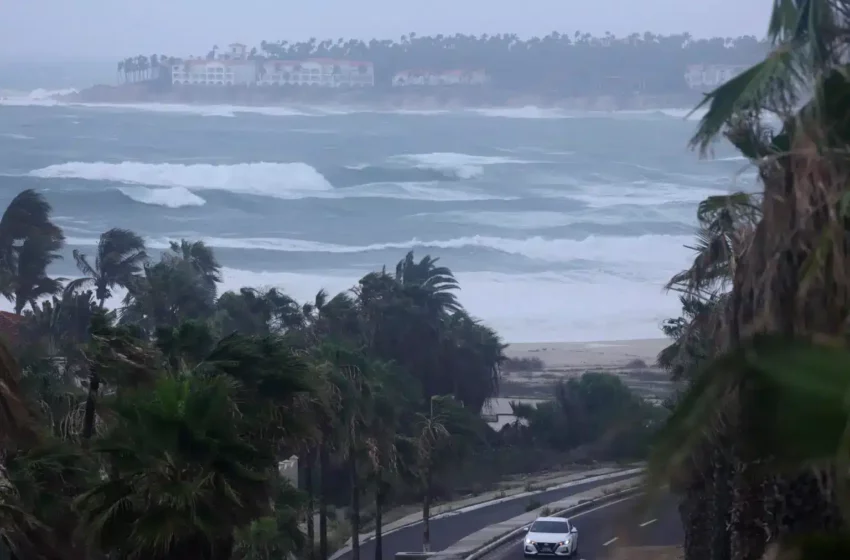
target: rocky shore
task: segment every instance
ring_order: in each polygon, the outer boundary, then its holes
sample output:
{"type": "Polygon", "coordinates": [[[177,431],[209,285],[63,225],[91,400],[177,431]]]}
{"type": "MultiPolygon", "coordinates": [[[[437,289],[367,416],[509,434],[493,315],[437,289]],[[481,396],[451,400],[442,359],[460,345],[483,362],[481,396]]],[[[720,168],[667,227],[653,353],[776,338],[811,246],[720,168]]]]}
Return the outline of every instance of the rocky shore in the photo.
{"type": "Polygon", "coordinates": [[[617,111],[692,108],[698,100],[692,95],[680,94],[658,95],[624,94],[610,94],[595,96],[566,97],[538,94],[505,92],[474,87],[419,90],[408,89],[402,90],[325,90],[317,88],[285,88],[182,86],[172,87],[159,83],[138,83],[113,86],[99,85],[58,97],[59,101],[77,103],[133,104],[140,103],[257,106],[269,107],[290,105],[337,106],[349,108],[404,110],[453,110],[478,107],[499,108],[532,107],[570,111],[617,111]]]}

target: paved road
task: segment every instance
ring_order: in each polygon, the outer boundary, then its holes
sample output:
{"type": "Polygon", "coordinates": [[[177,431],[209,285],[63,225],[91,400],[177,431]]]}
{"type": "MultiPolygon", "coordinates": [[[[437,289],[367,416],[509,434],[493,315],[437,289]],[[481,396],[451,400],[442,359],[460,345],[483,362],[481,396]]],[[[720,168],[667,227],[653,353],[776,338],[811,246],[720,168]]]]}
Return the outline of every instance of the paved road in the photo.
{"type": "MultiPolygon", "coordinates": [[[[528,497],[487,506],[464,513],[431,520],[431,550],[436,551],[443,550],[463,538],[485,527],[507,520],[525,513],[526,503],[533,498],[528,497]]],[[[398,530],[384,536],[382,560],[393,560],[395,553],[400,552],[422,550],[422,523],[398,530]]],[[[633,478],[636,475],[632,474],[599,481],[576,485],[571,487],[542,493],[533,497],[534,500],[544,504],[554,502],[595,487],[633,478]]],[[[361,560],[375,560],[374,539],[361,544],[361,560]]],[[[350,551],[341,556],[338,560],[350,560],[350,551]]]]}
{"type": "MultiPolygon", "coordinates": [[[[646,511],[639,511],[640,497],[632,497],[577,514],[570,518],[579,532],[579,549],[576,558],[587,560],[599,560],[607,557],[609,552],[618,546],[666,546],[682,544],[684,537],[676,502],[672,496],[667,495],[662,497],[646,511]]],[[[521,540],[496,550],[480,560],[523,560],[521,540]]]]}

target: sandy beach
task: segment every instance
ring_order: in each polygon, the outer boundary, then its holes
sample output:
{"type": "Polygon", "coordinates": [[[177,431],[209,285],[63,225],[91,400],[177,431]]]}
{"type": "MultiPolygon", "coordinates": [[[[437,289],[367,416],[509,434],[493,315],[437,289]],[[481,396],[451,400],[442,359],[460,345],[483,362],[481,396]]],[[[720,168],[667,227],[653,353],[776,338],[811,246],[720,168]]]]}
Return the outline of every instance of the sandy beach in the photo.
{"type": "Polygon", "coordinates": [[[503,369],[500,387],[500,397],[493,400],[491,407],[501,423],[510,421],[510,404],[511,400],[534,402],[551,398],[553,387],[558,383],[591,371],[603,371],[619,376],[627,386],[643,397],[654,402],[660,402],[669,395],[673,388],[667,372],[656,366],[657,354],[671,342],[668,338],[589,342],[521,343],[510,344],[504,353],[511,359],[538,359],[542,361],[542,367],[516,369],[509,366],[503,369]]]}
{"type": "Polygon", "coordinates": [[[659,352],[671,343],[669,339],[659,338],[619,341],[581,342],[543,343],[524,343],[510,344],[504,353],[510,358],[538,358],[544,362],[547,370],[567,370],[581,368],[623,368],[635,360],[640,360],[649,366],[654,365],[659,352]]]}

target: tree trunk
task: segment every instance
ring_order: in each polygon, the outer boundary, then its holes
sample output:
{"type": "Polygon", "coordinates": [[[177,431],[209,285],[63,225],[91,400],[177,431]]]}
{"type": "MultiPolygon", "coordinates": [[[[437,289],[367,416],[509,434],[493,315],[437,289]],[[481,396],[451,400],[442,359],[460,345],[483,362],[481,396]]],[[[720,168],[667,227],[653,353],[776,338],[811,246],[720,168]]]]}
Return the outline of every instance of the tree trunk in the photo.
{"type": "Polygon", "coordinates": [[[315,550],[315,532],[314,521],[315,499],[314,469],[315,463],[315,449],[309,449],[306,454],[305,477],[305,489],[307,496],[306,514],[307,542],[306,556],[308,560],[314,560],[315,550]]]}
{"type": "Polygon", "coordinates": [[[328,560],[328,555],[327,511],[328,499],[328,489],[329,453],[326,442],[323,440],[319,448],[320,478],[319,511],[319,541],[319,556],[320,560],[328,560]]]}
{"type": "Polygon", "coordinates": [[[426,473],[423,501],[423,552],[430,552],[430,512],[432,487],[432,468],[429,466],[426,473]]]}
{"type": "Polygon", "coordinates": [[[711,460],[713,473],[713,482],[712,489],[714,502],[711,514],[712,521],[711,526],[711,560],[730,560],[730,537],[729,530],[731,498],[731,480],[730,463],[723,445],[717,445],[712,452],[711,460]]]}
{"type": "Polygon", "coordinates": [[[360,545],[359,541],[360,531],[360,492],[356,462],[357,459],[353,442],[349,447],[349,469],[351,489],[351,519],[352,549],[351,560],[360,560],[360,545]]]}
{"type": "Polygon", "coordinates": [[[83,432],[82,436],[84,441],[88,442],[92,437],[94,428],[95,414],[97,394],[99,390],[100,382],[99,376],[91,373],[89,381],[89,387],[86,401],[84,419],[83,432]]]}
{"type": "Polygon", "coordinates": [[[680,504],[679,510],[682,519],[684,534],[684,557],[688,560],[711,560],[711,513],[708,508],[709,504],[708,494],[705,488],[690,488],[680,504]]]}
{"type": "Polygon", "coordinates": [[[376,471],[376,486],[375,503],[376,507],[375,526],[375,541],[374,560],[383,560],[382,535],[382,510],[384,502],[383,474],[380,464],[376,471]]]}
{"type": "Polygon", "coordinates": [[[731,512],[731,530],[730,557],[734,560],[759,560],[763,555],[767,542],[767,534],[763,528],[767,519],[767,512],[763,508],[764,496],[764,491],[758,474],[754,472],[754,464],[738,460],[734,466],[733,482],[732,486],[734,490],[731,512]]]}

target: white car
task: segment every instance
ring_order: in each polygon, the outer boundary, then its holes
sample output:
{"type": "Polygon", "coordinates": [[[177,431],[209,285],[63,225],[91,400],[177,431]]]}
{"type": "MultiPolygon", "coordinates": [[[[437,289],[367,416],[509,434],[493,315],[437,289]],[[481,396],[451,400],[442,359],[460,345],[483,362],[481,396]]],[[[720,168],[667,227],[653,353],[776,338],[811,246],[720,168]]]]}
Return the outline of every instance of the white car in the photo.
{"type": "Polygon", "coordinates": [[[540,517],[534,521],[527,531],[523,543],[523,550],[525,558],[548,555],[557,556],[572,556],[578,551],[578,530],[570,523],[568,519],[556,517],[540,517]]]}

